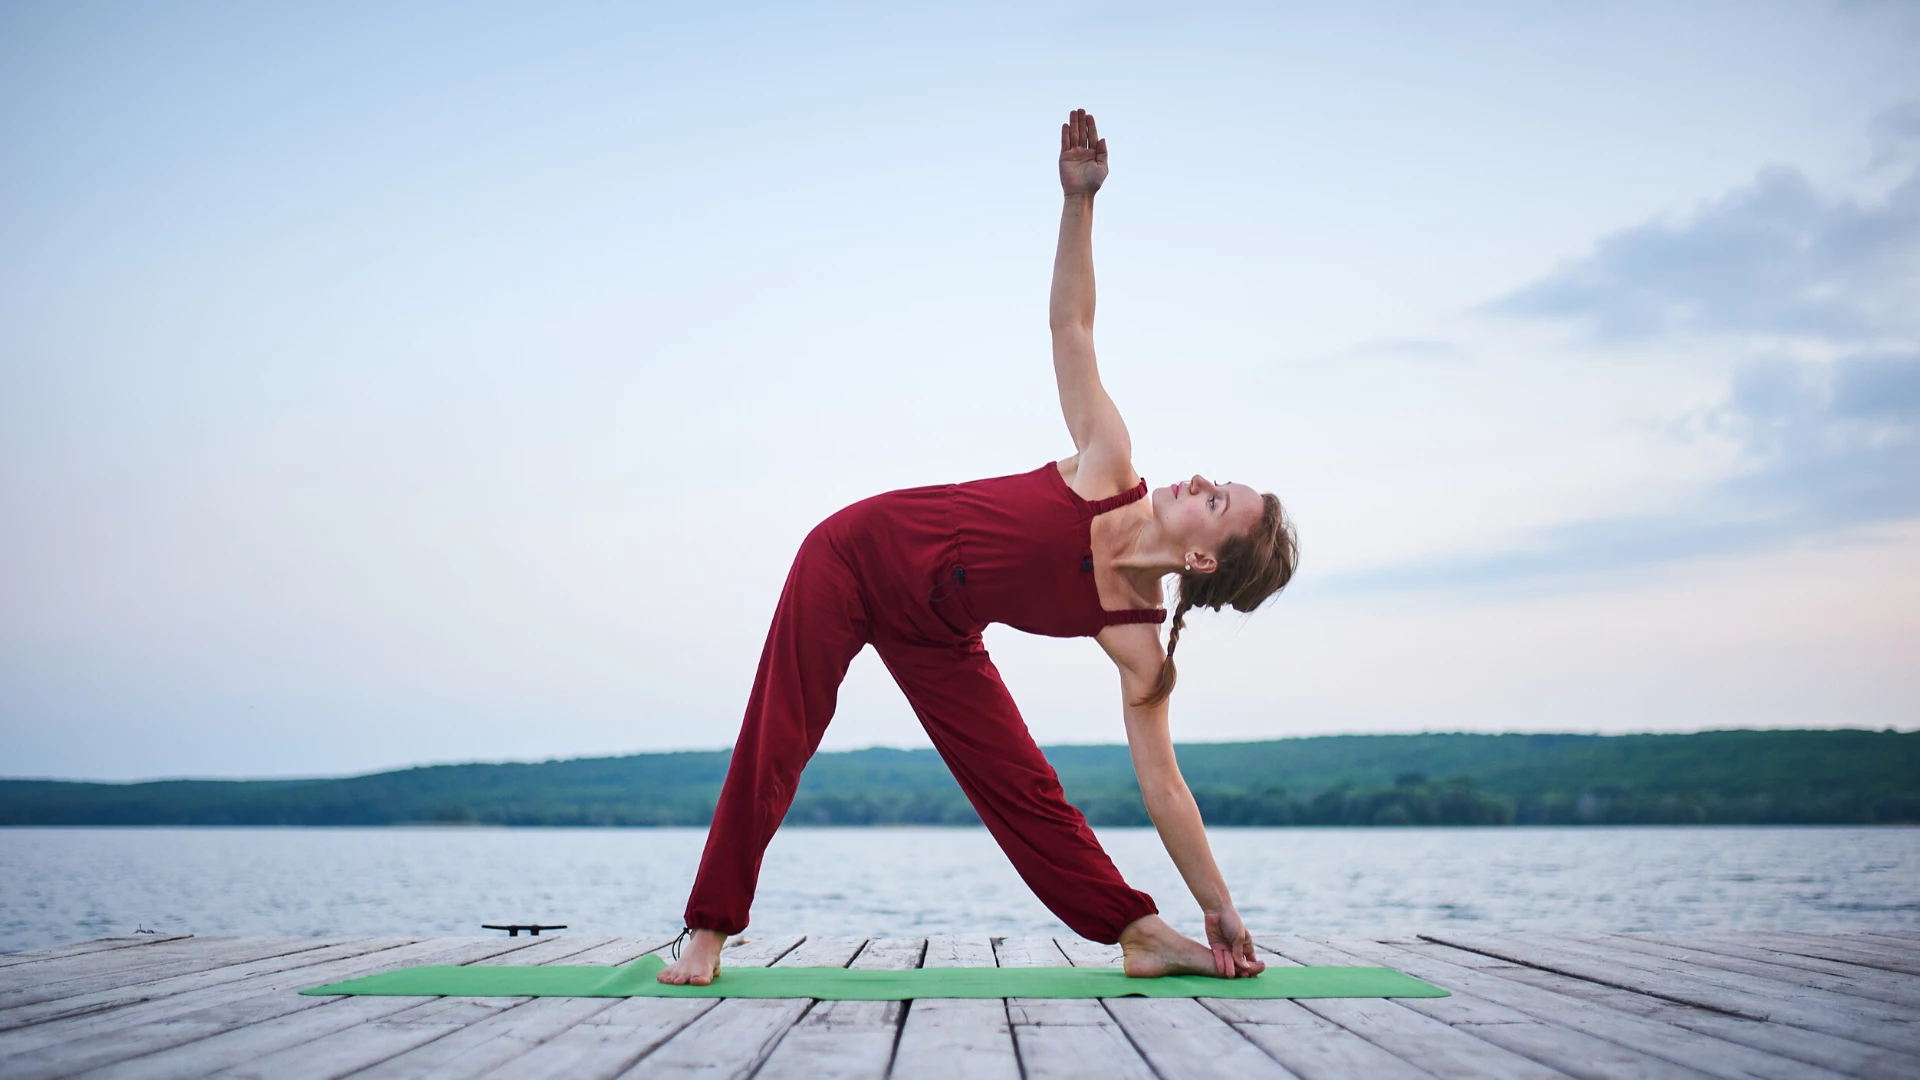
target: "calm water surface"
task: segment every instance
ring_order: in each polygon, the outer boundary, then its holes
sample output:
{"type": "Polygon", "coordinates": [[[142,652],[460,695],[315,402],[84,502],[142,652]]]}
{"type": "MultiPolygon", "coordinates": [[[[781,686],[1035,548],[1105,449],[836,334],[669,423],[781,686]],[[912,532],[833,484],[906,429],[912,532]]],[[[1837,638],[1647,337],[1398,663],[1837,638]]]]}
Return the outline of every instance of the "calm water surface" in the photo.
{"type": "MultiPolygon", "coordinates": [[[[0,829],[0,951],[148,929],[205,934],[442,935],[477,933],[482,922],[566,923],[575,933],[636,934],[675,930],[705,836],[702,829],[0,829]]],[[[1214,850],[1250,926],[1277,931],[1384,934],[1439,928],[1613,930],[1920,928],[1920,829],[1717,828],[1225,829],[1211,833],[1214,850]]],[[[753,930],[840,934],[1021,933],[1066,931],[1027,891],[984,830],[973,828],[793,829],[781,830],[765,859],[753,930]]],[[[1099,836],[1130,883],[1152,893],[1175,925],[1197,932],[1199,915],[1151,829],[1107,829],[1099,836]]]]}

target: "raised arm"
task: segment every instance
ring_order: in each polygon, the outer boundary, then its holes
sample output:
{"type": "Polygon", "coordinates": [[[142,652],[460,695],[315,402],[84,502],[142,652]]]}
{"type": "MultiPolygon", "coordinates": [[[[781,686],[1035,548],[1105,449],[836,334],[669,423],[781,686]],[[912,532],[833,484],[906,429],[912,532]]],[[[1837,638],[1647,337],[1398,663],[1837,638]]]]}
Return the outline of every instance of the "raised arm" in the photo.
{"type": "Polygon", "coordinates": [[[1130,754],[1145,806],[1166,850],[1201,909],[1216,971],[1225,978],[1259,975],[1266,965],[1256,958],[1251,937],[1239,918],[1224,880],[1212,856],[1199,809],[1179,769],[1171,738],[1166,699],[1145,707],[1134,703],[1146,699],[1157,678],[1162,653],[1156,629],[1147,624],[1128,624],[1106,628],[1097,638],[1120,670],[1124,716],[1130,754]]]}
{"type": "Polygon", "coordinates": [[[1092,336],[1095,307],[1095,292],[1091,237],[1094,196],[1108,175],[1106,143],[1098,135],[1093,116],[1077,109],[1062,127],[1059,166],[1064,198],[1050,297],[1049,316],[1055,372],[1062,410],[1084,471],[1090,463],[1095,473],[1114,472],[1116,482],[1126,483],[1131,459],[1130,437],[1118,411],[1100,382],[1092,336]]]}

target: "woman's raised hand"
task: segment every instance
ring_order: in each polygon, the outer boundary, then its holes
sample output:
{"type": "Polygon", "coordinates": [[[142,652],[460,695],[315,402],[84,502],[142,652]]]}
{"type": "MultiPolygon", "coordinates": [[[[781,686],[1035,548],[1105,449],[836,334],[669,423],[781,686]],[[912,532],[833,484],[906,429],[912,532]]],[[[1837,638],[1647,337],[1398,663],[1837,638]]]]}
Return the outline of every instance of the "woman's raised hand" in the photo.
{"type": "Polygon", "coordinates": [[[1105,142],[1098,135],[1094,117],[1084,110],[1074,110],[1068,122],[1062,125],[1059,170],[1064,193],[1068,196],[1094,193],[1101,187],[1108,174],[1108,157],[1105,142]]]}

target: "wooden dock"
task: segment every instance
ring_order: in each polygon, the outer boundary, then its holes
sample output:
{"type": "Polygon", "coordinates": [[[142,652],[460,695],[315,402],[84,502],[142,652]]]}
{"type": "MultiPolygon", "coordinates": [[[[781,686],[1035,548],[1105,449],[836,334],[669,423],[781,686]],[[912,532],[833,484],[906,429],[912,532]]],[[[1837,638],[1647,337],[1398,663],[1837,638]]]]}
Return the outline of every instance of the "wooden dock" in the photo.
{"type": "MultiPolygon", "coordinates": [[[[1384,940],[1261,936],[1271,964],[1387,964],[1451,990],[1448,999],[1228,1000],[923,1000],[903,1003],[677,999],[301,997],[296,990],[411,964],[619,964],[664,946],[668,939],[613,939],[579,934],[426,940],[151,937],[110,939],[0,956],[0,1077],[255,1077],[290,1080],[348,1077],[791,1077],[1114,1078],[1600,1078],[1920,1078],[1920,933],[1494,934],[1459,931],[1384,940]]],[[[868,968],[1114,964],[1118,950],[1067,938],[970,936],[904,940],[766,935],[728,948],[729,965],[828,964],[868,968]]]]}

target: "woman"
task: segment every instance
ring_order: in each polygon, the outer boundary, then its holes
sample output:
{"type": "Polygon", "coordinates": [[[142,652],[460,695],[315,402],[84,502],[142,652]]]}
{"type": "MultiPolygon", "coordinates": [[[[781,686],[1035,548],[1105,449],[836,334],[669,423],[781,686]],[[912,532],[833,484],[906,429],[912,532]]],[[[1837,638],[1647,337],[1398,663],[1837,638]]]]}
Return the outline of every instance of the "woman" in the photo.
{"type": "Polygon", "coordinates": [[[661,982],[707,984],[718,975],[723,942],[745,927],[763,852],[791,803],[800,776],[832,717],[839,685],[853,657],[868,644],[876,649],[983,821],[1037,896],[1073,930],[1096,941],[1122,944],[1127,975],[1201,974],[1234,979],[1263,971],[1210,851],[1200,815],[1178,769],[1168,726],[1168,698],[1176,679],[1173,656],[1186,613],[1194,606],[1252,611],[1292,576],[1297,547],[1278,500],[1242,484],[1218,485],[1202,477],[1151,491],[1133,470],[1129,432],[1098,378],[1091,332],[1095,308],[1090,227],[1094,196],[1108,174],[1107,151],[1091,115],[1076,110],[1063,128],[1059,167],[1065,198],[1049,304],[1059,398],[1077,453],[1022,475],[892,492],[856,503],[822,522],[802,543],[779,602],[685,916],[690,938],[661,982]],[[1205,914],[1206,946],[1182,936],[1161,919],[1151,898],[1126,886],[1078,811],[1069,805],[982,645],[980,632],[990,621],[1049,636],[1094,636],[1119,669],[1127,740],[1146,807],[1171,857],[1205,914]],[[1161,647],[1162,579],[1180,574],[1179,600],[1165,650],[1161,647]]]}

